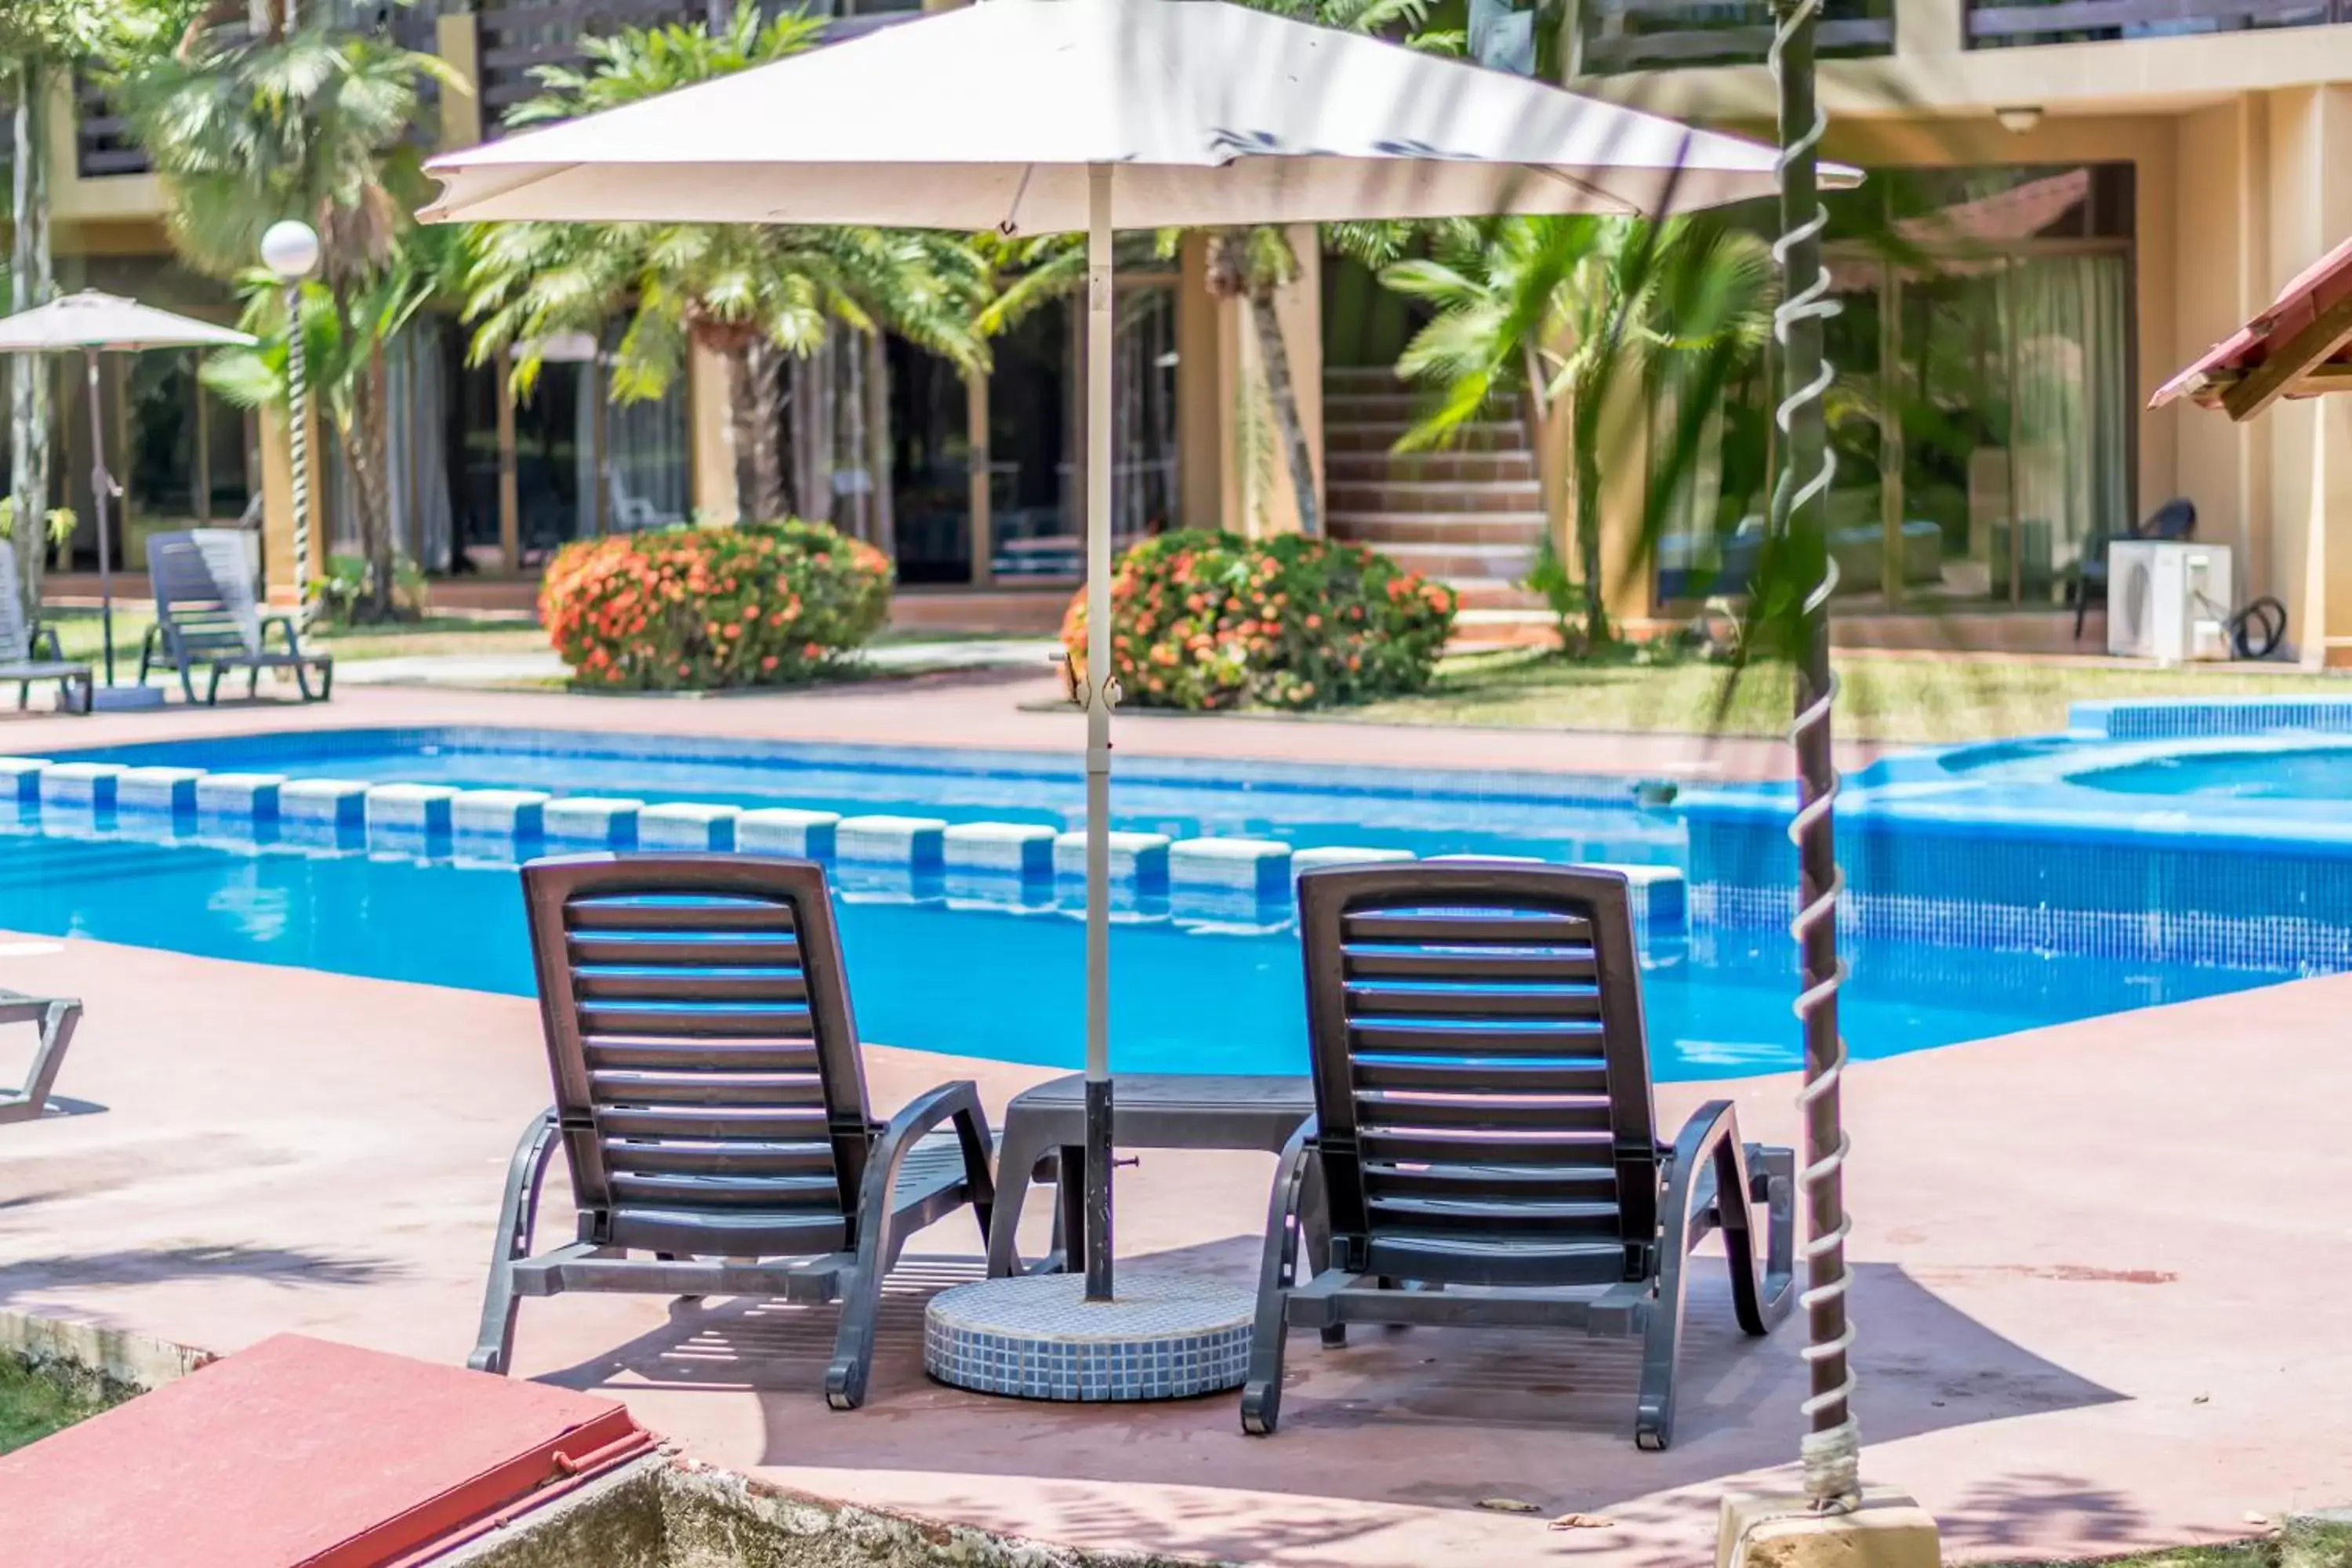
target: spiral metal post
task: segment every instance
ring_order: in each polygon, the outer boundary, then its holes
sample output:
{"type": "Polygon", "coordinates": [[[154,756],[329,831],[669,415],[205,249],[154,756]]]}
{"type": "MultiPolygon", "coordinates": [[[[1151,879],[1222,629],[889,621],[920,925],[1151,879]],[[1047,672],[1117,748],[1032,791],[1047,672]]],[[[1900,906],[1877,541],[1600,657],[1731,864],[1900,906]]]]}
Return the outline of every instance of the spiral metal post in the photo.
{"type": "Polygon", "coordinates": [[[1826,500],[1834,477],[1834,458],[1827,443],[1822,400],[1834,379],[1823,351],[1823,322],[1838,311],[1820,252],[1827,215],[1818,195],[1819,144],[1828,123],[1815,93],[1815,31],[1822,0],[1774,0],[1774,33],[1769,57],[1779,97],[1780,233],[1772,247],[1783,285],[1774,323],[1785,391],[1775,413],[1784,457],[1773,496],[1773,528],[1785,550],[1813,584],[1803,599],[1796,662],[1797,710],[1792,730],[1800,805],[1789,830],[1800,861],[1800,908],[1790,930],[1801,949],[1802,986],[1795,1005],[1804,1039],[1803,1164],[1798,1179],[1807,1220],[1803,1306],[1808,1322],[1806,1426],[1801,1450],[1806,1495],[1817,1512],[1846,1512],[1859,1504],[1859,1436],[1849,1402],[1853,1384],[1847,1360],[1853,1335],[1848,1317],[1843,1169],[1850,1145],[1843,1125],[1840,1090],[1847,1058],[1838,1024],[1838,994],[1847,973],[1838,952],[1837,910],[1844,881],[1835,857],[1833,810],[1840,785],[1832,751],[1832,711],[1838,684],[1831,665],[1827,607],[1839,574],[1826,546],[1826,500]]]}
{"type": "Polygon", "coordinates": [[[307,636],[311,625],[311,529],[309,488],[306,343],[301,320],[301,282],[298,279],[285,285],[289,353],[289,395],[288,405],[294,580],[298,595],[294,619],[299,632],[307,636]]]}

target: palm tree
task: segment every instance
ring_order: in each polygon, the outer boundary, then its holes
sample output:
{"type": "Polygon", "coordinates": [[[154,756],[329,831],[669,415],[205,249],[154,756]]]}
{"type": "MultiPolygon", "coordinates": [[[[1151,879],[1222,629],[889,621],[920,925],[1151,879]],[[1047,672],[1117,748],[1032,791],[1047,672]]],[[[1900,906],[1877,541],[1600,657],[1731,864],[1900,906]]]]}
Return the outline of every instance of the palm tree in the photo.
{"type": "Polygon", "coordinates": [[[310,22],[288,29],[282,8],[263,6],[251,19],[258,32],[200,16],[175,51],[123,72],[121,89],[132,122],[167,190],[172,239],[190,266],[224,279],[246,280],[269,224],[292,216],[310,224],[321,240],[320,283],[352,416],[337,429],[350,469],[370,583],[359,614],[373,620],[391,614],[394,552],[385,444],[389,423],[380,354],[387,335],[407,314],[381,308],[385,294],[411,287],[421,268],[413,207],[425,188],[410,136],[423,80],[431,76],[462,90],[442,63],[369,33],[334,32],[310,22]]]}
{"type": "Polygon", "coordinates": [[[1769,334],[1773,291],[1771,258],[1762,240],[1713,219],[1678,218],[1654,224],[1627,217],[1576,216],[1454,221],[1431,227],[1426,254],[1391,263],[1381,272],[1383,284],[1431,304],[1437,315],[1413,339],[1397,365],[1400,375],[1439,386],[1442,399],[1399,443],[1406,450],[1438,447],[1499,401],[1522,400],[1533,429],[1547,429],[1556,406],[1565,403],[1572,468],[1570,490],[1587,643],[1597,647],[1612,637],[1603,602],[1600,503],[1604,411],[1622,382],[1636,378],[1652,408],[1672,407],[1675,423],[1654,463],[1644,539],[1656,531],[1667,501],[1685,485],[1705,425],[1740,366],[1759,353],[1769,334]]]}
{"type": "MultiPolygon", "coordinates": [[[[614,354],[612,394],[620,402],[661,397],[683,366],[691,345],[726,360],[745,515],[782,516],[791,497],[803,515],[824,520],[831,513],[830,448],[795,451],[797,483],[789,483],[782,441],[786,361],[809,363],[839,325],[865,339],[871,370],[884,328],[973,369],[986,358],[974,321],[988,288],[987,268],[969,241],[953,236],[856,228],[763,226],[519,223],[480,226],[472,232],[467,317],[478,322],[471,350],[478,363],[521,344],[515,381],[526,392],[541,368],[530,345],[560,333],[600,331],[616,317],[627,322],[614,354]]],[[[582,40],[585,68],[542,68],[536,73],[545,90],[509,115],[511,124],[543,122],[613,108],[799,54],[821,40],[824,21],[794,11],[766,21],[748,2],[715,30],[677,24],[582,40]]],[[[887,465],[887,432],[875,428],[873,460],[887,465]]],[[[823,395],[806,375],[795,375],[803,404],[823,395]]]]}
{"type": "MultiPolygon", "coordinates": [[[[103,54],[116,29],[131,23],[102,0],[9,0],[0,6],[0,97],[10,109],[11,285],[6,303],[11,314],[43,303],[55,293],[48,220],[49,103],[55,88],[79,66],[103,54]]],[[[11,466],[8,490],[12,518],[28,520],[27,526],[8,530],[28,611],[37,601],[46,550],[50,477],[49,374],[45,361],[36,355],[18,357],[10,376],[11,466]]]]}

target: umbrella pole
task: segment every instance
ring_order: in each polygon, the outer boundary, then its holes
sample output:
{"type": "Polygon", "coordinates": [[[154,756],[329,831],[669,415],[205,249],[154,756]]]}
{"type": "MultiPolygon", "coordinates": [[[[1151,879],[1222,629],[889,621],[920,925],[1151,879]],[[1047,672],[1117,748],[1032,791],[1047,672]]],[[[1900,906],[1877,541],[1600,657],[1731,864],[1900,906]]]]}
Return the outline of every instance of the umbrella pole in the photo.
{"type": "Polygon", "coordinates": [[[1112,555],[1114,268],[1111,216],[1112,168],[1097,163],[1088,169],[1089,214],[1087,258],[1086,525],[1087,531],[1087,992],[1085,1229],[1086,1300],[1108,1302],[1113,1296],[1112,1178],[1113,1092],[1108,1063],[1109,983],[1109,792],[1112,683],[1110,576],[1112,555]]]}
{"type": "Polygon", "coordinates": [[[85,350],[92,444],[92,500],[98,542],[101,595],[101,614],[105,684],[110,689],[115,683],[115,653],[111,611],[111,563],[108,504],[110,481],[105,465],[100,363],[96,350],[85,350]]]}

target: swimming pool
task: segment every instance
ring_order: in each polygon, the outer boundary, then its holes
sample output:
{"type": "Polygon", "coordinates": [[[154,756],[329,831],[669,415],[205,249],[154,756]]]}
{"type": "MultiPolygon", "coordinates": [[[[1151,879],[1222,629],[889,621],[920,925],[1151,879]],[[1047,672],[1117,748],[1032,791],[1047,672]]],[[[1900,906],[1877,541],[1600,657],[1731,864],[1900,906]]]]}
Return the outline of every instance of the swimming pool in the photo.
{"type": "MultiPolygon", "coordinates": [[[[337,731],[175,742],[73,752],[73,760],[383,783],[392,781],[749,807],[789,806],[853,815],[894,814],[960,823],[997,821],[1076,829],[1083,822],[1084,778],[1077,754],[820,744],[457,727],[337,731]]],[[[1363,768],[1119,757],[1115,779],[1115,827],[1181,838],[1208,835],[1267,838],[1302,848],[1340,845],[1396,848],[1424,856],[1447,853],[1522,855],[1547,859],[1674,865],[1683,858],[1682,826],[1672,811],[1643,807],[1630,779],[1545,773],[1363,768]]]]}
{"type": "MultiPolygon", "coordinates": [[[[157,947],[209,957],[290,964],[369,977],[528,995],[532,986],[519,879],[511,867],[460,864],[450,858],[128,838],[102,819],[29,821],[0,814],[0,929],[157,947]]],[[[842,898],[842,925],[860,1032],[869,1040],[953,1054],[1073,1068],[1082,1061],[1082,926],[1066,910],[958,907],[940,894],[842,898]]],[[[1843,1017],[1855,1054],[1874,1058],[2262,984],[2277,976],[2205,966],[2165,965],[1868,941],[1858,947],[1843,1017]]],[[[1122,922],[1114,931],[1114,1052],[1127,1071],[1305,1071],[1303,995],[1295,933],[1156,920],[1122,922]]],[[[1795,989],[1789,944],[1781,932],[1744,930],[1650,943],[1643,999],[1656,1073],[1664,1080],[1725,1077],[1794,1068],[1801,1055],[1789,1005],[1795,989]]]]}

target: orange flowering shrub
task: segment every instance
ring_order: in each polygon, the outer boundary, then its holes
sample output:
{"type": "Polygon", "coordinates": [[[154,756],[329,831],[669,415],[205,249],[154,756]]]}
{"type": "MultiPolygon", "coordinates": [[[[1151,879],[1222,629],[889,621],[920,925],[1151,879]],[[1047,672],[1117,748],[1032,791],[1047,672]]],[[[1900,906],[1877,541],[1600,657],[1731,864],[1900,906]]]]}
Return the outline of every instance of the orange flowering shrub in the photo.
{"type": "Polygon", "coordinates": [[[716,529],[689,526],[574,542],[556,553],[542,581],[539,612],[556,648],[581,686],[618,690],[706,689],[789,683],[807,679],[866,642],[887,619],[892,572],[881,552],[824,525],[789,520],[716,529]]]}
{"type": "MultiPolygon", "coordinates": [[[[1231,533],[1184,530],[1145,540],[1123,554],[1112,582],[1114,665],[1126,703],[1207,710],[1248,705],[1295,709],[1342,704],[1423,689],[1451,633],[1457,607],[1455,593],[1360,545],[1286,534],[1253,542],[1231,533]]],[[[1083,590],[1066,613],[1062,637],[1073,660],[1084,668],[1087,622],[1083,590]]]]}

